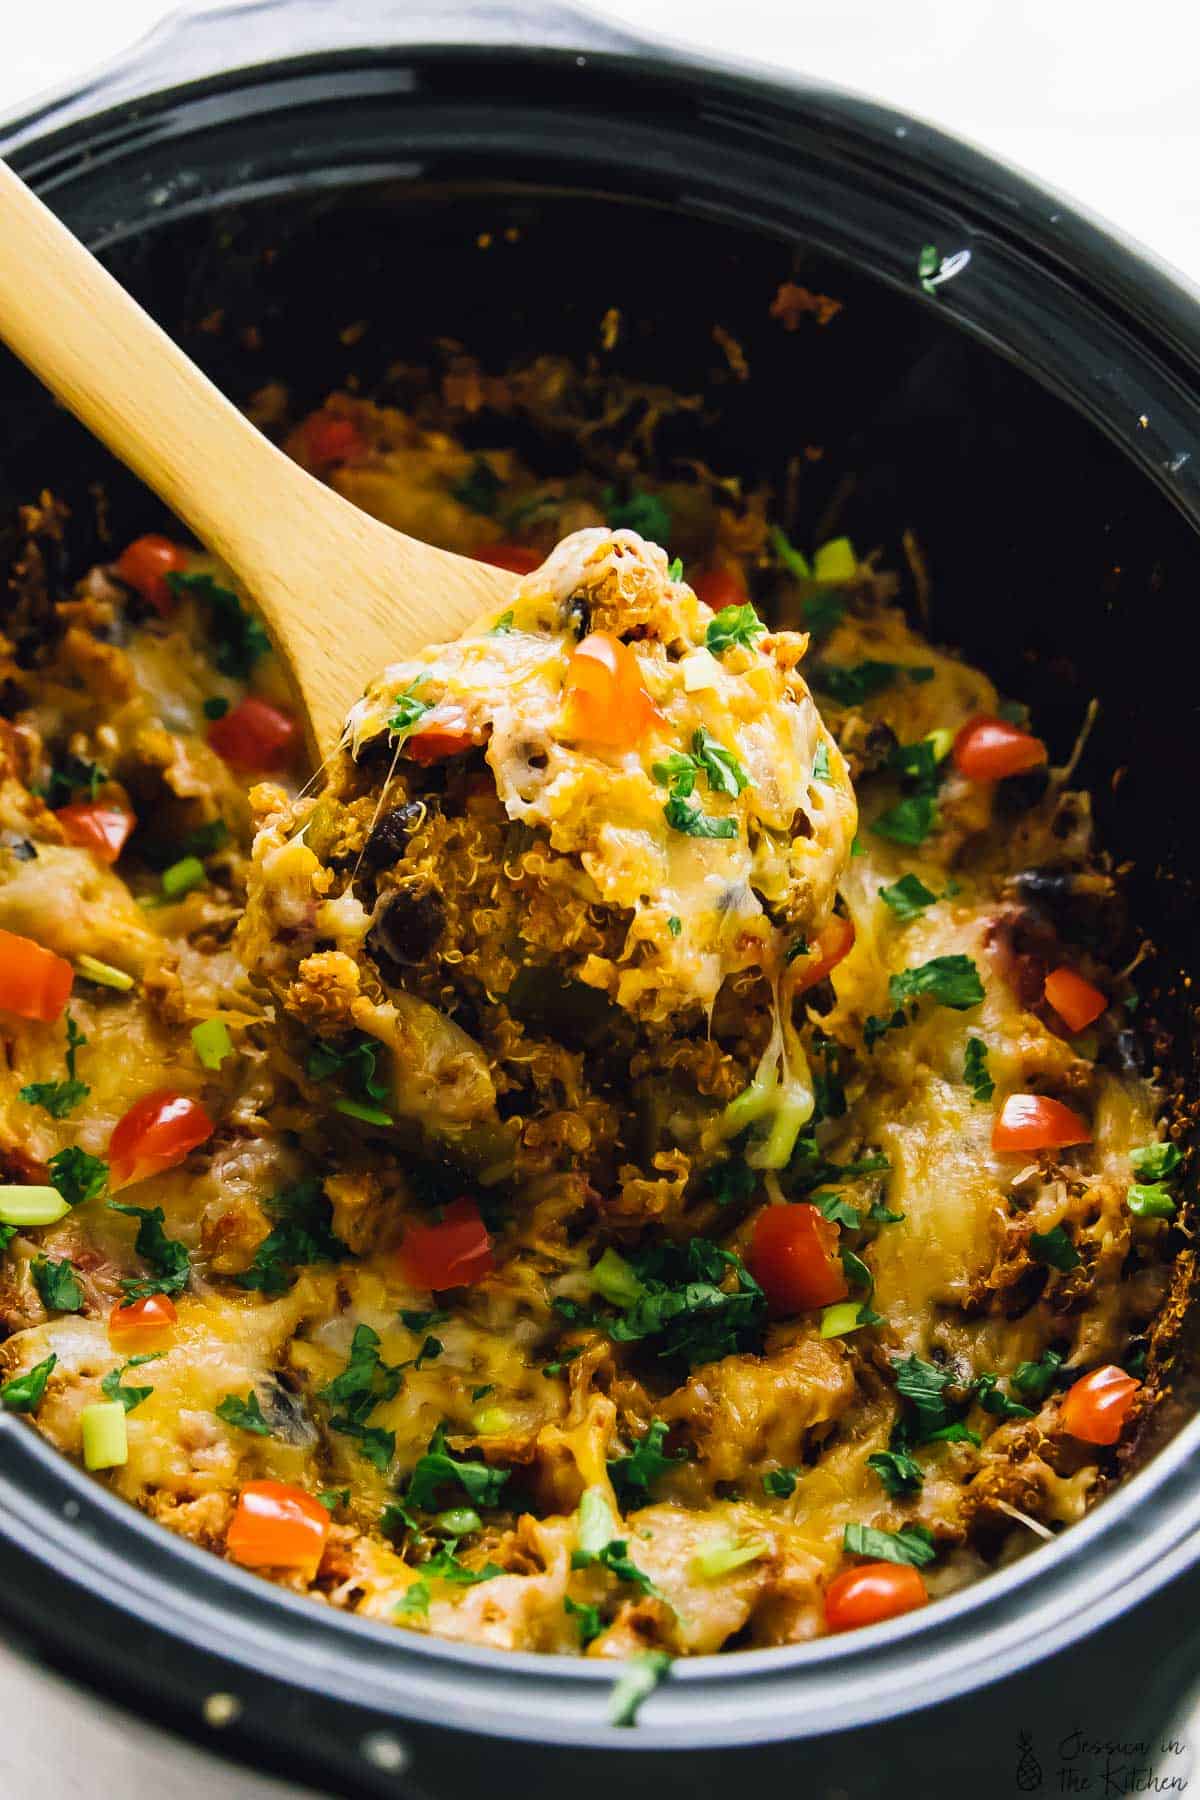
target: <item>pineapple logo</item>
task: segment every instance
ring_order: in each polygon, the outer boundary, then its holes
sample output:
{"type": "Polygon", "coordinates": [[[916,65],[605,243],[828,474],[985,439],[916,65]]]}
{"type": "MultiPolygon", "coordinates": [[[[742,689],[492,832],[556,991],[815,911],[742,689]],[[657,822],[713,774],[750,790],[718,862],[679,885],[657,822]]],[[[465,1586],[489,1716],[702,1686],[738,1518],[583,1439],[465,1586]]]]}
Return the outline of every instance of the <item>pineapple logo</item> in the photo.
{"type": "Polygon", "coordinates": [[[1020,1731],[1017,1737],[1017,1744],[1019,1755],[1016,1770],[1016,1786],[1023,1793],[1032,1793],[1041,1788],[1043,1777],[1042,1769],[1033,1751],[1031,1735],[1026,1731],[1020,1731]]]}

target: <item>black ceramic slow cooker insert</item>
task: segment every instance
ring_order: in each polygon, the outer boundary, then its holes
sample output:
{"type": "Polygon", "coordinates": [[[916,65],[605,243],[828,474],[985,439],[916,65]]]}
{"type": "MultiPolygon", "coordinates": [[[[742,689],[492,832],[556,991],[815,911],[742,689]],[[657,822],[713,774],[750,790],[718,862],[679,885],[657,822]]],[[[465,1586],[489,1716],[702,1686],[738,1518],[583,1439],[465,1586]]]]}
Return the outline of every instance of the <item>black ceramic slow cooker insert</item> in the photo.
{"type": "MultiPolygon", "coordinates": [[[[304,407],[354,374],[367,390],[393,360],[419,361],[434,337],[456,338],[493,367],[526,350],[586,353],[609,306],[623,310],[625,368],[706,398],[679,453],[774,482],[806,443],[824,448],[808,488],[814,515],[894,555],[906,528],[918,533],[932,575],[932,629],[1028,702],[1061,756],[1093,695],[1102,705],[1079,779],[1093,790],[1102,841],[1131,864],[1130,904],[1157,946],[1145,991],[1193,961],[1197,693],[1190,650],[1200,573],[1200,306],[1159,268],[1035,186],[917,122],[820,85],[786,83],[640,42],[565,9],[261,0],[174,23],[92,83],[7,126],[0,149],[235,399],[278,377],[304,407]],[[767,307],[788,278],[842,302],[835,328],[782,331],[767,307]],[[962,264],[931,296],[916,279],[924,244],[962,264]],[[740,343],[751,371],[739,381],[712,333],[716,324],[740,343]],[[239,329],[200,330],[218,307],[239,329]]],[[[1200,1430],[1183,1381],[1142,1466],[1077,1528],[929,1611],[845,1638],[679,1664],[628,1733],[605,1724],[611,1670],[588,1663],[454,1645],[357,1620],[278,1590],[159,1528],[70,1465],[13,1416],[0,1417],[0,1611],[46,1655],[147,1715],[199,1732],[222,1725],[228,1745],[338,1793],[605,1793],[815,1778],[814,1792],[919,1793],[900,1760],[922,1745],[924,1781],[953,1765],[980,1784],[993,1759],[1012,1793],[1013,1732],[1055,1729],[1038,1711],[1087,1671],[1072,1703],[1098,1731],[1129,1707],[1160,1723],[1200,1662],[1182,1627],[1200,1594],[1200,1430]]],[[[89,482],[108,485],[117,538],[162,526],[161,510],[7,357],[0,364],[0,513],[51,486],[75,505],[78,566],[88,559],[89,482]]],[[[1164,1000],[1182,1068],[1194,1055],[1189,1014],[1164,1000]]]]}

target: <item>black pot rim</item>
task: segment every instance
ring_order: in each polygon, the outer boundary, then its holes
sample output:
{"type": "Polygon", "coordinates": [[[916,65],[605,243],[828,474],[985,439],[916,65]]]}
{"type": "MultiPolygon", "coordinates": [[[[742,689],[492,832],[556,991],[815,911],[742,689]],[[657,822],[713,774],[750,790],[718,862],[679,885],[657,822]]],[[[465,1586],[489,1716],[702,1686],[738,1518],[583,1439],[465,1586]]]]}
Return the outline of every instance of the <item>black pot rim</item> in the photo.
{"type": "MultiPolygon", "coordinates": [[[[645,1707],[637,1734],[620,1734],[604,1723],[610,1666],[452,1644],[350,1617],[279,1590],[172,1536],[77,1470],[16,1419],[0,1418],[0,1605],[42,1641],[83,1659],[99,1680],[171,1694],[212,1684],[303,1696],[337,1738],[356,1743],[371,1721],[434,1720],[452,1729],[546,1743],[646,1750],[733,1745],[824,1733],[878,1721],[964,1693],[1084,1637],[1200,1559],[1200,1485],[1189,1469],[1200,1446],[1200,1419],[1192,1420],[1148,1465],[1061,1538],[929,1610],[864,1632],[786,1649],[687,1659],[645,1707]]],[[[928,197],[931,215],[967,220],[974,245],[1015,281],[1041,281],[1061,294],[1060,305],[1089,308],[1088,358],[1067,371],[1060,348],[1048,347],[1033,372],[1094,420],[1200,529],[1200,455],[1192,455],[1200,390],[1200,308],[1187,288],[1149,257],[1012,171],[917,121],[824,85],[774,80],[617,33],[569,10],[475,5],[452,15],[354,3],[331,10],[305,0],[252,0],[248,6],[172,24],[84,88],[58,97],[0,129],[0,146],[47,196],[107,139],[144,128],[187,97],[375,62],[479,58],[550,62],[563,73],[603,69],[664,89],[685,86],[837,133],[864,166],[890,166],[896,180],[928,197]],[[1136,395],[1154,392],[1155,418],[1136,412],[1136,395]],[[1112,370],[1137,372],[1125,391],[1111,386],[1112,370]],[[267,45],[244,29],[249,19],[269,33],[267,45]]],[[[1011,357],[1031,354],[1018,336],[946,288],[944,301],[965,328],[1011,357]]],[[[892,261],[871,271],[898,288],[916,287],[911,254],[899,247],[892,261]]]]}

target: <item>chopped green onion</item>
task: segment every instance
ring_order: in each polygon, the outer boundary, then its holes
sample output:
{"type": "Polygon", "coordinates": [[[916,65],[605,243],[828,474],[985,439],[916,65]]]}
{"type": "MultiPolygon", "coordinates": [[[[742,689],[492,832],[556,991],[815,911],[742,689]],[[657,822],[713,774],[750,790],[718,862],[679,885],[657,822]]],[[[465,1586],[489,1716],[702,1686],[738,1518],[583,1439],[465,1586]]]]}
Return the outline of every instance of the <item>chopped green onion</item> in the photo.
{"type": "Polygon", "coordinates": [[[857,574],[858,561],[850,540],[843,536],[832,540],[817,548],[814,555],[813,574],[816,580],[822,582],[846,582],[854,580],[857,574]]]}
{"type": "Polygon", "coordinates": [[[590,1279],[595,1290],[615,1305],[626,1308],[635,1304],[645,1292],[643,1285],[627,1262],[616,1252],[610,1248],[605,1250],[590,1272],[590,1279]]]}
{"type": "Polygon", "coordinates": [[[57,1188],[50,1186],[16,1185],[2,1185],[0,1189],[0,1224],[11,1225],[19,1228],[49,1225],[64,1217],[71,1208],[57,1188]]]}
{"type": "Polygon", "coordinates": [[[177,899],[206,882],[207,877],[203,862],[197,856],[188,855],[162,871],[161,880],[162,893],[169,899],[177,899]]]}
{"type": "Polygon", "coordinates": [[[1132,1184],[1127,1193],[1128,1210],[1135,1216],[1142,1218],[1171,1218],[1175,1211],[1175,1202],[1165,1186],[1157,1184],[1132,1184]]]}
{"type": "Polygon", "coordinates": [[[609,1501],[606,1488],[598,1485],[586,1487],[581,1497],[578,1510],[578,1548],[592,1557],[598,1556],[620,1533],[620,1526],[609,1501]]]}
{"type": "Polygon", "coordinates": [[[738,1546],[727,1543],[714,1544],[696,1554],[691,1563],[692,1573],[700,1580],[714,1580],[765,1555],[769,1547],[766,1542],[760,1540],[738,1546]]]}
{"type": "Polygon", "coordinates": [[[91,1404],[83,1409],[80,1415],[84,1465],[90,1471],[121,1466],[128,1461],[128,1442],[125,1406],[118,1401],[91,1404]]]}
{"type": "Polygon", "coordinates": [[[667,1676],[673,1660],[671,1653],[665,1650],[650,1650],[635,1653],[626,1663],[623,1671],[614,1684],[609,1702],[608,1723],[615,1727],[631,1727],[635,1724],[640,1707],[667,1676]]]}
{"type": "Polygon", "coordinates": [[[210,1070],[218,1070],[225,1058],[233,1054],[234,1048],[230,1034],[224,1021],[216,1018],[211,1018],[193,1027],[190,1034],[193,1046],[203,1067],[210,1070]]]}
{"type": "Polygon", "coordinates": [[[442,1534],[450,1536],[456,1539],[481,1529],[482,1521],[479,1513],[469,1508],[452,1508],[437,1514],[431,1522],[433,1529],[442,1534]]]}
{"type": "Polygon", "coordinates": [[[334,1110],[343,1115],[366,1123],[384,1126],[392,1126],[395,1120],[381,1108],[346,1099],[336,1099],[334,1103],[334,1110]]]}
{"type": "Polygon", "coordinates": [[[76,967],[79,974],[96,984],[120,991],[130,991],[135,985],[133,976],[85,953],[76,957],[76,967]]]}
{"type": "Polygon", "coordinates": [[[842,1336],[861,1327],[865,1322],[860,1316],[862,1309],[861,1303],[856,1301],[845,1301],[825,1307],[822,1311],[820,1330],[820,1338],[827,1339],[842,1336]]]}

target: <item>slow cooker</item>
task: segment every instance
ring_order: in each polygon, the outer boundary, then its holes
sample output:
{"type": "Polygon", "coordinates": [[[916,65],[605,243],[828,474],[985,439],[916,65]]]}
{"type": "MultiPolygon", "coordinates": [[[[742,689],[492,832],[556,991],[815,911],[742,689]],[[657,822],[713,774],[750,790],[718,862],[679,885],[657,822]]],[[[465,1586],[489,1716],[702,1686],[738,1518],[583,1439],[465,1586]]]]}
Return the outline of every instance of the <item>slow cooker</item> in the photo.
{"type": "MultiPolygon", "coordinates": [[[[1193,1072],[1197,1046],[1185,972],[1196,948],[1194,604],[1200,585],[1200,304],[1173,277],[1048,192],[923,124],[850,95],[652,45],[557,5],[402,5],[393,0],[257,0],[176,20],[96,78],[2,128],[2,153],[219,382],[239,400],[280,378],[303,406],[351,378],[367,388],[440,337],[458,340],[491,364],[537,348],[587,353],[610,306],[626,319],[624,367],[704,398],[677,447],[719,469],[774,480],[809,445],[811,513],[895,554],[905,530],[917,534],[930,572],[931,635],[963,646],[1067,746],[1093,697],[1101,704],[1081,773],[1154,947],[1139,979],[1181,1077],[1193,1072]],[[839,302],[832,323],[781,331],[768,306],[785,279],[839,302]],[[949,278],[927,288],[917,270],[927,244],[949,278]]],[[[33,1652],[143,1715],[339,1795],[637,1794],[800,1782],[828,1800],[871,1794],[1141,1791],[1139,1773],[1186,1782],[1192,1755],[1185,1718],[1200,1660],[1200,1427],[1183,1373],[1127,1479],[1083,1523],[931,1610],[844,1638],[679,1664],[628,1732],[606,1724],[609,1668],[453,1645],[362,1622],[278,1590],[157,1527],[70,1465],[11,1414],[0,1417],[0,1611],[33,1652]]],[[[72,555],[87,564],[91,483],[105,483],[118,537],[162,524],[156,504],[5,357],[0,465],[4,517],[48,484],[75,504],[72,555]]]]}

